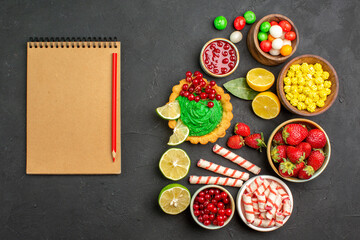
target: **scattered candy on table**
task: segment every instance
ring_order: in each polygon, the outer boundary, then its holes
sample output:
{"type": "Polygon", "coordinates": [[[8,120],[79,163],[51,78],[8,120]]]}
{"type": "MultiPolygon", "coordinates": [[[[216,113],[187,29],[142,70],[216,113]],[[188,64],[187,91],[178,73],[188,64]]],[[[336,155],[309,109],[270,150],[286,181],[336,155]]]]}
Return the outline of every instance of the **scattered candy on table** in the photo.
{"type": "Polygon", "coordinates": [[[244,14],[244,18],[245,18],[247,24],[251,24],[255,22],[256,20],[256,16],[254,12],[250,11],[246,11],[244,14]]]}
{"type": "Polygon", "coordinates": [[[234,31],[230,36],[230,41],[236,44],[237,43],[238,43],[242,40],[243,36],[241,32],[239,31],[234,31]]]}
{"type": "Polygon", "coordinates": [[[318,106],[320,108],[324,106],[328,95],[331,93],[331,81],[328,80],[329,76],[328,72],[323,70],[320,63],[313,64],[303,63],[301,65],[297,64],[291,65],[284,80],[284,90],[286,98],[290,103],[293,106],[300,110],[306,110],[309,112],[314,112],[318,106]]]}
{"type": "Polygon", "coordinates": [[[223,16],[219,16],[217,17],[216,17],[214,21],[214,25],[217,30],[223,30],[225,29],[227,25],[227,21],[225,17],[223,16]]]}
{"type": "Polygon", "coordinates": [[[240,179],[245,181],[249,179],[249,174],[247,173],[236,170],[213,163],[203,159],[200,159],[197,164],[197,166],[216,173],[233,178],[235,178],[240,179]]]}
{"type": "Polygon", "coordinates": [[[238,16],[240,17],[236,17],[234,21],[234,27],[235,29],[240,31],[241,30],[243,29],[246,24],[246,21],[244,17],[242,16],[238,16]]]}

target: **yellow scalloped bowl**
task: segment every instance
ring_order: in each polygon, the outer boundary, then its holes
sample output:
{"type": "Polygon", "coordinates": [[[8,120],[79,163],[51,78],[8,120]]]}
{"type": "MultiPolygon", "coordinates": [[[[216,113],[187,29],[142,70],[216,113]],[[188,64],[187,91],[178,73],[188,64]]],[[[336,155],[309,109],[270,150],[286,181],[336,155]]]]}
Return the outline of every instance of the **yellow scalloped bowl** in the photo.
{"type": "MultiPolygon", "coordinates": [[[[230,127],[233,116],[232,111],[233,108],[230,102],[230,95],[225,93],[223,89],[217,85],[213,88],[216,90],[217,94],[221,95],[221,99],[220,101],[222,105],[223,109],[223,114],[222,119],[218,126],[211,132],[203,136],[189,136],[186,140],[191,142],[193,144],[206,144],[211,141],[212,143],[216,142],[218,138],[223,138],[226,134],[226,130],[230,127]]],[[[179,84],[174,86],[172,90],[172,93],[169,98],[169,102],[174,101],[180,94],[183,85],[188,83],[184,79],[179,82],[179,84]]],[[[176,124],[176,120],[170,120],[168,124],[170,128],[174,128],[176,124]]],[[[208,81],[205,79],[203,80],[206,82],[208,81]]]]}

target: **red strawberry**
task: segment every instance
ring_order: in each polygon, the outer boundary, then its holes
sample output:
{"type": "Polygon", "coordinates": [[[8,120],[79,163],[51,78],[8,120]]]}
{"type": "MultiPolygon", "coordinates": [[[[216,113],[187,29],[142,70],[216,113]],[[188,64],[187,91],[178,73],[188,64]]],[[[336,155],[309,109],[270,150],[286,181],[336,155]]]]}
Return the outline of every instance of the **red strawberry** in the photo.
{"type": "Polygon", "coordinates": [[[282,130],[278,131],[274,136],[273,139],[273,143],[279,145],[285,144],[285,142],[282,136],[282,130]]]}
{"type": "Polygon", "coordinates": [[[261,153],[261,147],[266,147],[266,145],[264,141],[263,134],[264,133],[256,133],[251,135],[250,135],[245,138],[245,144],[250,147],[255,149],[259,149],[261,153]]]}
{"type": "Polygon", "coordinates": [[[287,158],[292,162],[292,163],[297,164],[301,162],[305,159],[305,153],[300,149],[293,146],[287,146],[286,151],[287,158]]]}
{"type": "Polygon", "coordinates": [[[287,160],[284,160],[284,161],[280,163],[279,168],[279,173],[284,177],[292,177],[294,174],[295,165],[291,162],[287,160]]]}
{"type": "Polygon", "coordinates": [[[314,129],[310,130],[306,139],[306,143],[307,141],[311,146],[313,148],[322,148],[326,145],[327,141],[324,132],[319,129],[314,129]]]}
{"type": "Polygon", "coordinates": [[[305,167],[299,171],[298,176],[298,178],[303,179],[308,179],[312,177],[314,173],[314,170],[312,166],[307,166],[305,167]]]}
{"type": "Polygon", "coordinates": [[[273,161],[277,163],[280,163],[284,160],[282,159],[286,159],[286,146],[284,145],[280,145],[273,147],[271,150],[271,157],[273,161]]]}
{"type": "Polygon", "coordinates": [[[242,137],[238,135],[236,135],[229,137],[229,138],[227,142],[228,147],[232,148],[233,149],[239,149],[244,145],[244,141],[242,137]]]}
{"type": "Polygon", "coordinates": [[[244,123],[239,123],[241,122],[237,123],[236,122],[235,128],[234,130],[235,134],[245,137],[249,136],[250,134],[250,127],[244,123]]]}
{"type": "Polygon", "coordinates": [[[301,142],[298,146],[297,144],[297,148],[301,149],[304,153],[305,151],[305,158],[306,160],[309,156],[311,152],[312,148],[310,144],[306,142],[301,142]]]}
{"type": "Polygon", "coordinates": [[[306,138],[308,134],[308,130],[307,129],[304,125],[298,124],[289,124],[287,125],[286,125],[282,133],[283,138],[286,144],[292,145],[295,146],[299,144],[301,142],[306,138]]]}
{"type": "Polygon", "coordinates": [[[322,166],[325,159],[325,156],[324,152],[320,149],[314,149],[310,154],[309,159],[308,157],[307,163],[308,165],[313,167],[314,171],[316,171],[322,166]]]}
{"type": "Polygon", "coordinates": [[[300,170],[304,168],[305,167],[305,163],[303,162],[299,162],[301,163],[296,164],[294,171],[294,173],[293,177],[297,177],[300,170]]]}

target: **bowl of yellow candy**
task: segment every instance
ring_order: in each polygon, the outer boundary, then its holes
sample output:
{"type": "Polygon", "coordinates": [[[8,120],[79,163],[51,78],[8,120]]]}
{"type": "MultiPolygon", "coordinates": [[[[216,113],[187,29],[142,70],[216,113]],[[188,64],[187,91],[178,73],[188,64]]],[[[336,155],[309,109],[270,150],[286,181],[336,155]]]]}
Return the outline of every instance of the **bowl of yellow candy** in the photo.
{"type": "Polygon", "coordinates": [[[331,64],[326,60],[321,57],[314,55],[301,55],[288,62],[282,69],[277,80],[277,93],[282,104],[286,109],[295,114],[302,116],[314,116],[323,113],[331,107],[338,95],[339,83],[337,73],[331,64]]]}

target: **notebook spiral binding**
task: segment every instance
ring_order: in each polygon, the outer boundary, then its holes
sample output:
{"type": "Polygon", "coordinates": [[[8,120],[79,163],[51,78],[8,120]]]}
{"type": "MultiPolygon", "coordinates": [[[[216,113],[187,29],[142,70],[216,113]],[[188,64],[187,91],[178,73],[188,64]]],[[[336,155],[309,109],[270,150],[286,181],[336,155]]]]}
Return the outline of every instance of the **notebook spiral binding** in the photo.
{"type": "Polygon", "coordinates": [[[81,37],[75,37],[69,38],[61,37],[49,37],[51,38],[45,37],[46,38],[40,37],[40,38],[34,37],[36,38],[30,38],[29,45],[30,48],[108,48],[118,48],[117,41],[116,37],[88,37],[89,38],[81,37]]]}

